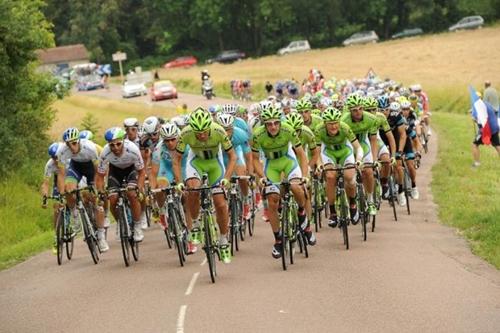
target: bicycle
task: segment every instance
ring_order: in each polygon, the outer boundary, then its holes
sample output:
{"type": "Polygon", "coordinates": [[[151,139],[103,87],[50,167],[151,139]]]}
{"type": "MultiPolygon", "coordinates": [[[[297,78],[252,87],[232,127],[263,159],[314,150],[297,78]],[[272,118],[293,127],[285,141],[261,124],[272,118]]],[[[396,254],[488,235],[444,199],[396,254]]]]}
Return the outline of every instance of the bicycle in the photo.
{"type": "Polygon", "coordinates": [[[408,167],[405,158],[402,158],[403,170],[403,187],[406,200],[407,213],[410,215],[410,207],[411,189],[412,191],[411,182],[411,178],[410,176],[408,167]]]}
{"type": "MultiPolygon", "coordinates": [[[[362,233],[363,241],[367,241],[367,224],[369,219],[368,208],[368,202],[365,193],[362,176],[362,173],[360,169],[356,168],[356,190],[358,205],[359,216],[361,223],[362,229],[362,233]]],[[[363,165],[363,169],[366,168],[372,168],[374,164],[368,163],[363,165]]]]}
{"type": "MultiPolygon", "coordinates": [[[[377,211],[379,211],[381,206],[382,198],[382,189],[380,177],[380,170],[379,166],[381,161],[376,162],[378,163],[373,164],[372,168],[373,168],[375,184],[374,189],[374,203],[376,207],[377,211]]],[[[371,231],[374,232],[376,223],[376,216],[375,214],[372,218],[372,226],[371,231]]]]}
{"type": "Polygon", "coordinates": [[[349,204],[346,191],[345,190],[344,171],[349,169],[353,169],[356,167],[353,165],[349,165],[345,167],[335,167],[331,169],[324,170],[326,171],[331,170],[336,172],[337,183],[336,192],[336,196],[335,205],[337,213],[338,225],[342,233],[344,245],[348,251],[349,247],[349,243],[348,226],[350,223],[351,216],[350,218],[349,204]]]}
{"type": "Polygon", "coordinates": [[[58,202],[57,216],[56,221],[55,227],[56,237],[57,259],[58,266],[62,264],[64,246],[66,250],[66,256],[68,260],[71,260],[73,254],[74,246],[74,240],[76,235],[73,231],[71,224],[71,213],[70,209],[66,205],[62,196],[43,196],[43,206],[46,206],[48,199],[54,200],[58,202]]]}
{"type": "Polygon", "coordinates": [[[79,220],[82,225],[84,233],[84,239],[89,249],[94,264],[97,264],[99,261],[99,255],[101,251],[98,245],[97,236],[97,229],[95,223],[94,209],[93,205],[89,203],[85,203],[81,196],[81,192],[85,191],[93,193],[94,191],[92,187],[83,187],[65,193],[68,194],[76,194],[76,205],[79,215],[79,220]],[[90,208],[87,208],[86,205],[90,205],[90,208]]]}
{"type": "Polygon", "coordinates": [[[201,186],[195,189],[185,189],[189,192],[200,192],[200,200],[201,206],[200,217],[202,229],[202,237],[203,249],[206,255],[211,279],[212,283],[215,283],[215,278],[217,274],[216,267],[215,254],[220,261],[219,245],[217,237],[218,235],[218,230],[217,225],[214,220],[214,209],[211,194],[212,189],[219,187],[218,185],[208,186],[208,175],[203,173],[201,181],[202,182],[201,186]]]}
{"type": "Polygon", "coordinates": [[[230,187],[229,192],[228,205],[230,216],[230,222],[229,227],[230,235],[231,251],[231,255],[234,255],[234,250],[239,251],[239,242],[238,238],[242,241],[244,241],[244,232],[246,223],[246,219],[243,215],[243,200],[239,187],[238,180],[249,180],[251,176],[232,176],[230,180],[230,187]]]}
{"type": "MultiPolygon", "coordinates": [[[[393,174],[394,174],[394,169],[392,165],[391,164],[391,168],[387,183],[389,194],[388,192],[388,196],[386,199],[391,207],[392,207],[393,212],[394,220],[397,221],[397,212],[396,208],[397,196],[396,182],[395,182],[393,174]]],[[[379,161],[380,164],[389,164],[392,162],[388,161],[379,161]]]]}
{"type": "MultiPolygon", "coordinates": [[[[255,179],[252,175],[250,178],[249,185],[249,194],[247,198],[247,202],[250,202],[250,208],[251,216],[249,220],[247,221],[246,225],[248,228],[248,232],[251,237],[253,236],[255,228],[255,220],[256,214],[258,209],[256,203],[256,196],[257,192],[256,188],[257,188],[255,181],[255,179]]],[[[245,226],[244,230],[245,234],[247,229],[245,226]]]]}
{"type": "MultiPolygon", "coordinates": [[[[312,204],[313,222],[315,226],[315,232],[318,232],[320,228],[322,228],[321,214],[324,209],[325,213],[327,209],[326,206],[327,206],[324,187],[323,176],[319,177],[314,170],[311,170],[312,188],[312,204]]],[[[316,167],[313,168],[316,169],[316,167]]]]}
{"type": "Polygon", "coordinates": [[[136,186],[108,190],[108,197],[113,194],[118,194],[118,200],[115,208],[118,215],[117,227],[119,228],[119,234],[123,258],[126,267],[130,266],[130,249],[132,253],[134,261],[138,261],[139,257],[139,242],[134,241],[134,222],[132,216],[131,209],[128,201],[127,192],[131,190],[137,190],[136,186]]]}
{"type": "Polygon", "coordinates": [[[170,240],[176,247],[180,264],[183,267],[188,252],[187,243],[188,230],[184,222],[185,221],[183,208],[180,197],[174,186],[164,188],[152,190],[152,193],[164,192],[166,195],[164,206],[167,216],[168,227],[164,231],[167,241],[170,240]]]}
{"type": "MultiPolygon", "coordinates": [[[[299,245],[299,249],[300,253],[304,253],[304,257],[308,258],[307,238],[302,228],[300,228],[298,220],[298,205],[294,199],[290,189],[291,183],[286,179],[279,183],[268,182],[268,185],[273,185],[278,186],[282,189],[281,193],[280,208],[281,206],[280,219],[281,238],[282,250],[282,264],[283,270],[287,270],[287,257],[289,257],[290,264],[294,264],[294,250],[295,242],[297,241],[299,245]]],[[[299,185],[305,184],[301,179],[299,185]]]]}

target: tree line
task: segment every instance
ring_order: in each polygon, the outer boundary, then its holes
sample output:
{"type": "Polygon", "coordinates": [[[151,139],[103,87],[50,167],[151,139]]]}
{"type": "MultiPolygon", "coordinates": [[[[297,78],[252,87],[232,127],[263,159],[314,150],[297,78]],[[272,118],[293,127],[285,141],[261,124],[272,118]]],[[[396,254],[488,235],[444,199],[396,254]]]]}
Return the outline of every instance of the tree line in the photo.
{"type": "Polygon", "coordinates": [[[47,0],[47,5],[44,9],[46,16],[52,23],[57,45],[84,43],[91,53],[92,60],[102,63],[111,61],[111,54],[118,50],[126,51],[130,58],[155,62],[178,55],[191,54],[206,59],[225,49],[240,49],[252,57],[275,53],[277,49],[296,39],[307,39],[313,48],[322,48],[337,45],[353,33],[363,30],[375,30],[382,39],[389,38],[392,34],[405,28],[420,27],[426,32],[436,32],[445,30],[462,17],[468,15],[482,15],[487,22],[500,18],[500,0],[346,0],[147,0],[102,0],[98,1],[78,0],[47,0]]]}

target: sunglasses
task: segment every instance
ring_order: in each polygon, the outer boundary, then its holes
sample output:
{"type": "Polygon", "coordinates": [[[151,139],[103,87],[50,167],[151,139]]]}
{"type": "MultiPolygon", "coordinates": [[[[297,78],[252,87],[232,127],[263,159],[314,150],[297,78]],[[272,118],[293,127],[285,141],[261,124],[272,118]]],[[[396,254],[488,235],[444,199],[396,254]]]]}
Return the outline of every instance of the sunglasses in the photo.
{"type": "Polygon", "coordinates": [[[167,139],[163,139],[163,140],[165,143],[170,142],[177,140],[177,138],[169,138],[167,139]]]}
{"type": "Polygon", "coordinates": [[[359,111],[363,111],[363,107],[357,107],[355,108],[350,108],[350,111],[359,112],[359,111]]]}
{"type": "Polygon", "coordinates": [[[125,130],[128,131],[136,131],[139,129],[136,127],[125,127],[125,130]]]}
{"type": "Polygon", "coordinates": [[[66,142],[67,146],[75,146],[77,145],[79,141],[77,140],[74,141],[66,142]]]}
{"type": "Polygon", "coordinates": [[[274,127],[279,125],[282,122],[280,121],[267,121],[269,122],[265,122],[266,127],[267,125],[274,126],[274,127]]]}
{"type": "Polygon", "coordinates": [[[159,131],[156,131],[150,134],[152,136],[157,136],[159,133],[159,131]]]}
{"type": "Polygon", "coordinates": [[[109,143],[110,148],[115,148],[113,147],[119,148],[122,144],[122,142],[117,142],[113,143],[109,143]]]}

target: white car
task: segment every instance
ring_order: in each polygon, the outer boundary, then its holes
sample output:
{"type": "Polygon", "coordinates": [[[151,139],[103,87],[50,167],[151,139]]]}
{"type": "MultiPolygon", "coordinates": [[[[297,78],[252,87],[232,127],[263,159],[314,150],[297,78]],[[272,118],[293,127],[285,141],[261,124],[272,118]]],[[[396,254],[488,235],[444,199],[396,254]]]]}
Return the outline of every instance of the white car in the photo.
{"type": "Polygon", "coordinates": [[[481,28],[484,23],[484,19],[480,16],[469,16],[463,18],[453,26],[449,27],[449,31],[457,31],[465,29],[472,29],[481,28]]]}
{"type": "Polygon", "coordinates": [[[374,43],[378,42],[379,38],[375,31],[362,31],[364,32],[359,32],[354,34],[347,39],[343,41],[343,45],[346,46],[357,44],[374,43]]]}
{"type": "Polygon", "coordinates": [[[147,95],[147,89],[144,83],[143,82],[135,81],[125,81],[125,82],[122,87],[122,96],[123,98],[127,98],[145,95],[147,95]]]}
{"type": "Polygon", "coordinates": [[[306,40],[302,40],[298,41],[293,41],[287,46],[278,50],[278,55],[283,55],[287,54],[292,53],[307,51],[311,49],[308,41],[306,40]]]}

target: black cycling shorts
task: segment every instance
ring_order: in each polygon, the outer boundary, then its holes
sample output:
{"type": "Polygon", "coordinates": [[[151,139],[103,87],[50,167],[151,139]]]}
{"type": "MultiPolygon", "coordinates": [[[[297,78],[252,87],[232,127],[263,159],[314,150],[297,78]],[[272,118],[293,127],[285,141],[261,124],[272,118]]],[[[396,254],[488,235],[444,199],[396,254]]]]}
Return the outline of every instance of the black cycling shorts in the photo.
{"type": "Polygon", "coordinates": [[[130,187],[137,185],[138,175],[134,165],[124,169],[118,168],[110,164],[109,169],[109,174],[107,184],[108,189],[118,189],[125,186],[130,187]]]}

